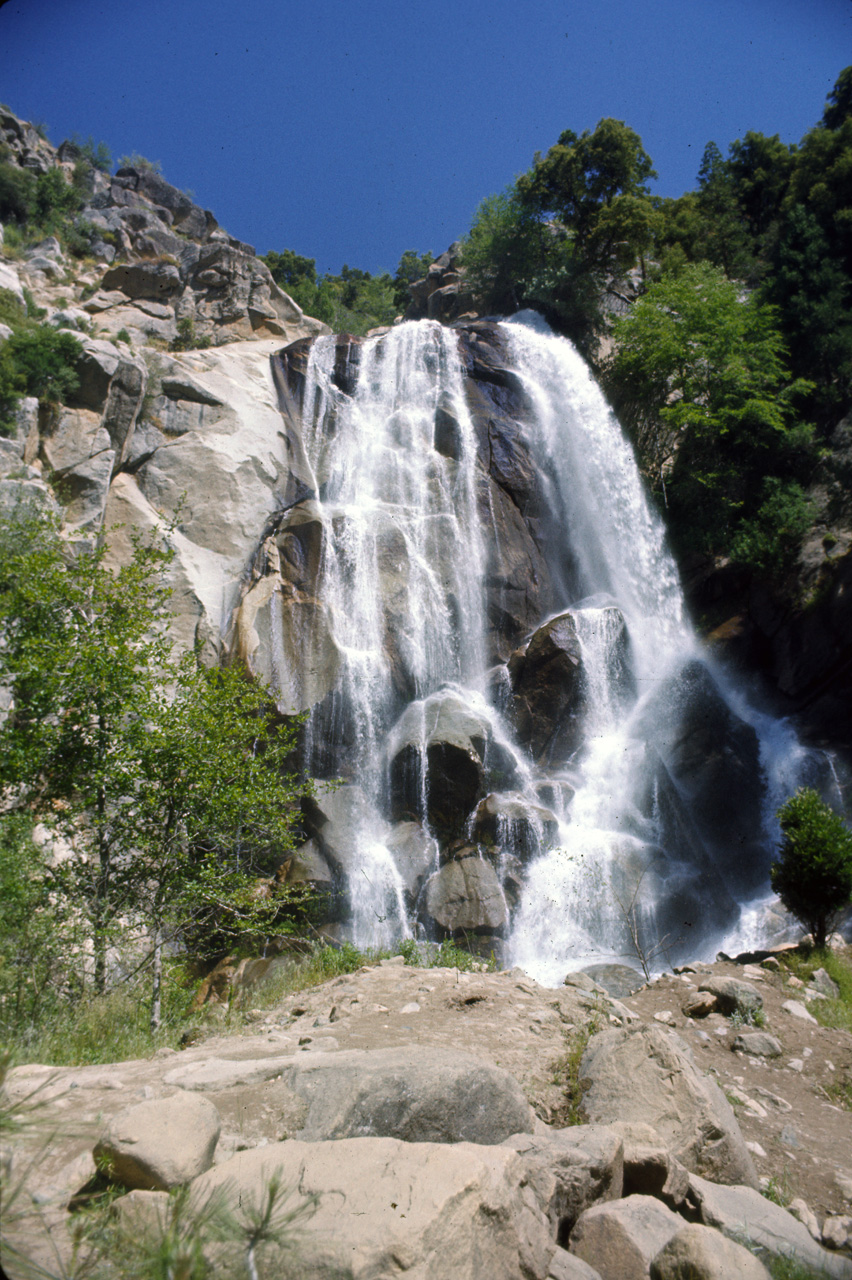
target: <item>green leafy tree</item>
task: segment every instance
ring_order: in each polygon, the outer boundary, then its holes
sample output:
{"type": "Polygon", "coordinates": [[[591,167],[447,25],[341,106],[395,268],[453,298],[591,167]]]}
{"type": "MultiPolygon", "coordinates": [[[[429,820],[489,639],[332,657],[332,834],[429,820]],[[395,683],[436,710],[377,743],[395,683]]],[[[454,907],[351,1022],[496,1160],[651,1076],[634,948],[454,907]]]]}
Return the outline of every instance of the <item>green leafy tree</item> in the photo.
{"type": "Polygon", "coordinates": [[[789,380],[783,338],[775,326],[775,313],[707,263],[698,263],[657,281],[614,326],[616,347],[606,366],[607,386],[636,442],[643,468],[657,488],[663,491],[679,544],[720,552],[726,551],[740,521],[754,514],[760,504],[764,477],[775,473],[785,479],[807,462],[809,433],[796,416],[796,397],[806,393],[807,385],[789,380]]]}
{"type": "Polygon", "coordinates": [[[16,811],[0,816],[0,1036],[5,1041],[20,1037],[26,1038],[41,1021],[54,1010],[66,992],[70,970],[69,955],[79,942],[73,914],[62,909],[55,896],[55,885],[45,853],[32,842],[33,821],[29,812],[16,811]]]}
{"type": "Polygon", "coordinates": [[[852,903],[852,834],[843,821],[812,789],[801,789],[779,809],[778,817],[784,838],[779,859],[770,870],[772,887],[784,905],[813,936],[815,947],[822,950],[841,913],[852,903]]]}
{"type": "Polygon", "coordinates": [[[592,133],[565,131],[544,157],[536,155],[532,168],[503,193],[483,201],[463,246],[463,260],[471,286],[485,308],[505,312],[524,306],[537,306],[556,327],[588,350],[591,338],[605,327],[600,299],[607,282],[629,270],[651,245],[659,217],[657,205],[648,195],[647,180],[656,176],[638,135],[621,121],[604,118],[592,133]]]}
{"type": "Polygon", "coordinates": [[[433,255],[429,252],[418,254],[416,250],[407,250],[402,254],[393,279],[394,287],[394,301],[397,308],[401,311],[405,310],[411,300],[409,289],[410,284],[425,277],[433,260],[433,255]]]}
{"type": "Polygon", "coordinates": [[[153,542],[136,541],[131,559],[116,569],[109,567],[106,544],[66,546],[51,516],[21,513],[10,520],[5,530],[0,585],[0,677],[11,694],[12,706],[0,729],[0,785],[70,841],[75,853],[54,870],[55,885],[85,920],[92,949],[96,992],[107,987],[107,950],[124,918],[148,915],[158,945],[169,906],[173,926],[185,926],[215,892],[221,910],[230,900],[243,930],[255,920],[243,908],[254,880],[291,846],[290,830],[301,785],[282,767],[293,745],[294,725],[268,719],[269,697],[234,672],[206,674],[189,659],[175,660],[168,634],[168,589],[164,577],[172,553],[153,542]]]}

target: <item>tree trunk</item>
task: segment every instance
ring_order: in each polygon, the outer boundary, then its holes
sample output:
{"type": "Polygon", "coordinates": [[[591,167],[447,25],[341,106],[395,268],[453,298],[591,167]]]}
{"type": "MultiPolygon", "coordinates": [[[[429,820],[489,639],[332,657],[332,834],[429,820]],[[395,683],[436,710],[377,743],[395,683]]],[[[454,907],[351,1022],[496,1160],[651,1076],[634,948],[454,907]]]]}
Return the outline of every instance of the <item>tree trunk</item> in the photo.
{"type": "Polygon", "coordinates": [[[153,959],[152,1000],[151,1008],[150,1027],[153,1034],[161,1027],[161,999],[162,977],[162,930],[158,922],[155,931],[155,935],[153,959]]]}

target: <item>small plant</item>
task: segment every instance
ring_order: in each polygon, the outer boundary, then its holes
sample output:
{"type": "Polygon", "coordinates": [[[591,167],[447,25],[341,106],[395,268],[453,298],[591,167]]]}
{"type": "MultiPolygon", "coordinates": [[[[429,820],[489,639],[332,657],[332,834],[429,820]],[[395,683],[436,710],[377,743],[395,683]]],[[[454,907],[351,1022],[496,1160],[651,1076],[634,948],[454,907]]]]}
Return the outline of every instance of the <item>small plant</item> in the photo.
{"type": "Polygon", "coordinates": [[[794,1192],[791,1186],[788,1170],[785,1168],[781,1175],[770,1177],[762,1192],[763,1197],[781,1207],[786,1208],[794,1197],[794,1192]]]}
{"type": "Polygon", "coordinates": [[[208,335],[200,336],[196,334],[195,322],[192,317],[184,317],[177,321],[177,333],[169,348],[174,351],[186,351],[196,349],[206,349],[212,344],[208,335]]]}
{"type": "Polygon", "coordinates": [[[590,1040],[604,1026],[604,1013],[602,1008],[596,1008],[585,1025],[571,1033],[567,1039],[566,1052],[554,1065],[554,1083],[562,1085],[564,1093],[564,1103],[559,1121],[566,1127],[585,1123],[581,1110],[583,1092],[580,1081],[580,1071],[582,1059],[590,1040]]]}
{"type": "Polygon", "coordinates": [[[158,161],[153,161],[149,159],[137,152],[132,152],[131,154],[120,156],[118,162],[118,170],[132,168],[141,171],[161,175],[162,173],[162,164],[158,161]]]}
{"type": "Polygon", "coordinates": [[[129,345],[131,344],[131,338],[127,328],[122,327],[116,335],[116,341],[123,342],[129,345]]]}
{"type": "Polygon", "coordinates": [[[765,1011],[761,1008],[745,1011],[739,1009],[735,1010],[729,1017],[729,1022],[732,1028],[737,1029],[744,1027],[761,1028],[766,1025],[765,1011]]]}

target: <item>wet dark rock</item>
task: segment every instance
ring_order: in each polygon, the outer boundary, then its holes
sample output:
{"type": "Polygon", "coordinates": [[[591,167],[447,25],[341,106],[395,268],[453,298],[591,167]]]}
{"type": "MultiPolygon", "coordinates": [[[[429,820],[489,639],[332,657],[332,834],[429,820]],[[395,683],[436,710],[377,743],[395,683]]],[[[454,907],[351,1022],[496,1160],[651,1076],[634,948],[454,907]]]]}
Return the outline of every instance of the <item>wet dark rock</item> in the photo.
{"type": "Polygon", "coordinates": [[[474,817],[473,836],[475,840],[485,842],[503,851],[514,853],[526,859],[538,856],[554,841],[558,828],[558,820],[550,810],[530,802],[524,795],[516,792],[500,794],[491,793],[479,803],[474,817]]]}
{"type": "Polygon", "coordinates": [[[673,679],[664,682],[649,700],[642,717],[650,735],[653,727],[663,761],[680,792],[718,872],[728,881],[752,891],[764,884],[769,863],[764,843],[759,798],[763,789],[757,733],[728,707],[706,665],[696,659],[685,664],[673,679]]]}
{"type": "Polygon", "coordinates": [[[574,621],[570,613],[563,613],[537,629],[525,649],[515,652],[509,662],[509,672],[512,683],[514,720],[519,741],[528,748],[535,759],[545,758],[551,761],[566,758],[576,746],[579,739],[578,709],[581,691],[581,651],[574,621]]]}

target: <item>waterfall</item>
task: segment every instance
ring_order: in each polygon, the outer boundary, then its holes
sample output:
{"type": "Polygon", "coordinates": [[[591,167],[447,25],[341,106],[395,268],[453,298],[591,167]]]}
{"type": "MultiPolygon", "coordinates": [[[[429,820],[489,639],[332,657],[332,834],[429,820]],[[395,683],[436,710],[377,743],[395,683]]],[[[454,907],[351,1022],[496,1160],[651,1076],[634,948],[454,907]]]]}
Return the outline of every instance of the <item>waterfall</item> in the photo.
{"type": "MultiPolygon", "coordinates": [[[[346,819],[337,823],[334,854],[348,882],[349,928],[356,941],[372,945],[421,929],[504,937],[507,956],[542,981],[555,983],[592,958],[662,966],[670,956],[711,952],[740,926],[751,940],[760,935],[760,912],[747,907],[765,897],[775,832],[770,815],[813,764],[790,727],[758,711],[704,653],[691,628],[661,520],[646,498],[630,445],[579,354],[528,312],[500,325],[450,329],[433,322],[404,323],[341,354],[341,339],[314,341],[303,379],[301,436],[311,497],[288,520],[286,536],[298,538],[311,521],[321,530],[308,628],[288,619],[283,595],[271,606],[272,636],[270,667],[284,705],[295,705],[296,688],[313,688],[307,750],[346,782],[346,819]],[[552,683],[535,687],[538,670],[552,683]]],[[[290,593],[305,603],[303,579],[290,593]]]]}

